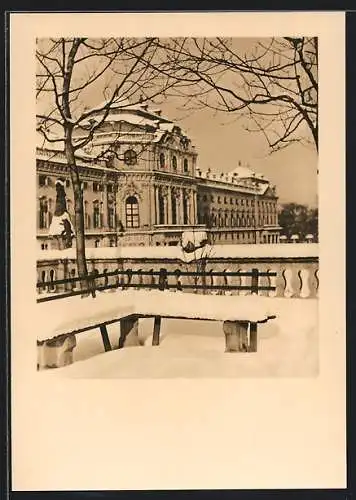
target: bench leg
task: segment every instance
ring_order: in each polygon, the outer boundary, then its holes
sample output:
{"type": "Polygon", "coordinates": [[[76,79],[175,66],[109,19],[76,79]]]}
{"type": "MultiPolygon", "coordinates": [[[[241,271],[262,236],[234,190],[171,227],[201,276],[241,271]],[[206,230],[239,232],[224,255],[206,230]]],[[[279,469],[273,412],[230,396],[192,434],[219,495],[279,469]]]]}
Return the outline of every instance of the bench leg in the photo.
{"type": "Polygon", "coordinates": [[[112,350],[112,348],[107,330],[107,328],[105,324],[101,325],[100,326],[100,330],[103,342],[104,348],[106,352],[112,350]]]}
{"type": "Polygon", "coordinates": [[[127,346],[136,346],[140,345],[138,335],[138,316],[129,316],[131,317],[120,319],[120,328],[119,349],[127,346]]]}
{"type": "Polygon", "coordinates": [[[73,350],[76,345],[76,338],[74,334],[70,334],[66,335],[62,335],[58,338],[46,340],[41,342],[37,341],[37,368],[40,370],[46,368],[53,368],[62,367],[73,363],[73,350]]]}
{"type": "Polygon", "coordinates": [[[152,346],[158,346],[160,342],[160,335],[161,321],[161,317],[159,316],[155,316],[154,321],[154,325],[152,342],[152,346]]]}
{"type": "Polygon", "coordinates": [[[225,352],[247,352],[248,348],[248,322],[230,321],[224,321],[223,325],[223,329],[225,336],[225,341],[226,345],[225,352]]]}
{"type": "Polygon", "coordinates": [[[251,322],[250,325],[250,331],[249,348],[249,352],[257,352],[257,323],[251,322]]]}

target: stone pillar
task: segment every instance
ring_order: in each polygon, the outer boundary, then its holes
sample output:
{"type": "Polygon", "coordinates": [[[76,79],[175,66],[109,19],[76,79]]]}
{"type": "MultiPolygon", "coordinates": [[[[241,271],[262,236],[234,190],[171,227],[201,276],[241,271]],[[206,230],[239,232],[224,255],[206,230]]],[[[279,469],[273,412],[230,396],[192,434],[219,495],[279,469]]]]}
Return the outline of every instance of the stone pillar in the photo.
{"type": "Polygon", "coordinates": [[[155,223],[158,224],[160,223],[159,216],[159,189],[156,185],[154,188],[155,198],[155,223]]]}
{"type": "Polygon", "coordinates": [[[191,215],[191,221],[193,225],[195,225],[197,224],[197,220],[196,213],[197,215],[196,198],[196,192],[194,191],[192,191],[191,202],[191,208],[192,206],[191,215]]]}
{"type": "Polygon", "coordinates": [[[150,193],[149,197],[150,203],[150,215],[149,226],[152,227],[155,223],[156,218],[155,197],[155,187],[152,185],[149,186],[150,193]]]}
{"type": "Polygon", "coordinates": [[[189,192],[187,193],[186,194],[187,212],[187,222],[188,224],[192,224],[191,214],[192,210],[191,205],[191,201],[190,192],[189,192]]]}
{"type": "Polygon", "coordinates": [[[168,187],[167,196],[167,217],[167,224],[170,225],[172,224],[172,192],[171,187],[168,187]]]}
{"type": "Polygon", "coordinates": [[[180,191],[179,206],[179,215],[178,220],[179,218],[179,224],[182,225],[183,225],[184,221],[183,203],[183,199],[184,193],[183,195],[183,190],[181,187],[180,191]]]}
{"type": "Polygon", "coordinates": [[[136,346],[140,345],[138,335],[138,323],[139,321],[137,316],[133,316],[125,318],[120,320],[120,331],[119,348],[130,346],[136,346]]]}
{"type": "Polygon", "coordinates": [[[73,350],[76,345],[76,338],[74,334],[65,334],[57,337],[53,339],[49,339],[44,341],[37,341],[37,367],[39,370],[47,368],[53,368],[62,367],[73,363],[73,350]]]}
{"type": "Polygon", "coordinates": [[[230,321],[224,321],[223,326],[223,330],[225,335],[225,339],[226,345],[225,352],[246,352],[249,350],[248,331],[248,322],[230,321]]]}
{"type": "Polygon", "coordinates": [[[164,224],[167,225],[168,223],[168,217],[167,196],[164,196],[164,224]]]}
{"type": "Polygon", "coordinates": [[[108,223],[108,200],[107,187],[106,180],[104,180],[102,186],[103,186],[102,195],[103,208],[103,212],[102,216],[103,216],[102,224],[102,228],[104,229],[108,228],[109,224],[108,223]]]}

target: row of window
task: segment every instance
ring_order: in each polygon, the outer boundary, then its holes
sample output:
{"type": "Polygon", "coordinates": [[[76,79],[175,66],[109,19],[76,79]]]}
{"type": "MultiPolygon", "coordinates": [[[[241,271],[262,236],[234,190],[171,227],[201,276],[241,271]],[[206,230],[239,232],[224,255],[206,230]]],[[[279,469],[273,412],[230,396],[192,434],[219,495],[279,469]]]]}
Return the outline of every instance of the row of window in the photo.
{"type": "MultiPolygon", "coordinates": [[[[82,184],[82,190],[86,190],[92,187],[93,192],[99,192],[104,191],[104,184],[97,182],[88,183],[86,180],[82,184]]],[[[54,187],[55,181],[50,176],[42,175],[38,175],[38,184],[40,188],[45,186],[50,187],[54,187]]],[[[115,193],[115,185],[111,183],[106,184],[106,189],[108,193],[115,193]]],[[[68,179],[65,179],[65,187],[70,187],[72,182],[68,179]]]]}
{"type": "MultiPolygon", "coordinates": [[[[139,206],[137,198],[135,196],[131,196],[126,199],[125,206],[125,210],[126,228],[137,228],[140,226],[139,211],[139,206]]],[[[84,204],[84,209],[85,229],[90,229],[92,224],[94,229],[99,229],[103,227],[103,223],[104,215],[102,211],[103,203],[93,202],[93,212],[92,217],[89,213],[87,207],[87,201],[84,204]]],[[[108,228],[116,228],[121,223],[116,224],[116,215],[113,207],[108,207],[108,228]]]]}
{"type": "MultiPolygon", "coordinates": [[[[249,207],[254,207],[254,199],[245,198],[247,199],[241,198],[236,198],[224,196],[217,196],[217,203],[222,204],[220,203],[228,204],[230,201],[230,204],[234,204],[249,207]]],[[[261,201],[257,201],[258,207],[266,210],[267,211],[271,210],[276,210],[276,206],[273,202],[261,201]]],[[[197,198],[198,201],[203,200],[201,201],[205,202],[209,201],[213,203],[215,202],[215,197],[211,194],[209,198],[208,195],[198,195],[197,198]]]]}
{"type": "MultiPolygon", "coordinates": [[[[217,242],[222,240],[222,239],[235,241],[241,241],[247,243],[254,243],[256,238],[255,232],[235,232],[231,233],[220,233],[216,235],[217,242]]],[[[278,243],[278,234],[269,234],[267,235],[263,235],[262,240],[263,243],[278,243]]]]}
{"type": "MultiPolygon", "coordinates": [[[[209,226],[218,227],[255,227],[255,217],[247,215],[243,215],[225,214],[212,214],[207,213],[203,214],[198,214],[198,223],[205,224],[209,226]]],[[[271,215],[266,215],[258,218],[258,225],[264,225],[273,224],[277,222],[275,216],[271,215]]]]}
{"type": "MultiPolygon", "coordinates": [[[[177,171],[178,169],[178,165],[177,158],[174,154],[170,159],[170,160],[165,157],[167,156],[163,153],[160,153],[159,158],[159,165],[161,169],[166,169],[170,167],[171,167],[173,171],[177,171]]],[[[182,168],[184,173],[188,173],[189,171],[189,163],[187,158],[183,158],[182,168]]]]}

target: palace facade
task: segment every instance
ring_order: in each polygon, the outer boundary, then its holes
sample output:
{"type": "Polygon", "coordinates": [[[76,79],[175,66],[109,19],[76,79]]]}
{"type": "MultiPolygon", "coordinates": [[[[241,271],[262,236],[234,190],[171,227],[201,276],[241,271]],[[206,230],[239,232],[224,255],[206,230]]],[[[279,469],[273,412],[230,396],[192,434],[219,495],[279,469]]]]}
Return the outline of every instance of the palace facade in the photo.
{"type": "MultiPolygon", "coordinates": [[[[77,164],[80,169],[84,203],[84,215],[87,246],[178,245],[183,231],[207,231],[211,243],[277,243],[279,239],[276,192],[267,179],[240,164],[231,173],[219,173],[200,170],[197,160],[197,153],[190,139],[177,124],[161,116],[161,111],[142,105],[113,107],[103,123],[95,132],[93,140],[77,153],[77,164]]],[[[37,239],[41,249],[55,248],[56,243],[48,234],[54,211],[56,196],[55,182],[60,179],[64,181],[69,215],[74,222],[74,204],[70,175],[64,153],[54,144],[45,141],[39,131],[36,151],[37,173],[37,239]]],[[[77,132],[75,139],[78,143],[86,137],[92,126],[100,123],[103,112],[99,112],[77,132]]]]}

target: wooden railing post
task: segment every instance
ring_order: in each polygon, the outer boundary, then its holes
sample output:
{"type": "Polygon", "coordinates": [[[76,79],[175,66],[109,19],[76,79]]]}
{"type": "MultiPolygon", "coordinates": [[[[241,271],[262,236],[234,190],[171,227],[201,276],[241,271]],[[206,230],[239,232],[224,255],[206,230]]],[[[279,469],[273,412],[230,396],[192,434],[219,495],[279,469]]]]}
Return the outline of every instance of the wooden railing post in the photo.
{"type": "Polygon", "coordinates": [[[167,271],[165,268],[161,268],[160,271],[159,277],[159,281],[158,286],[159,290],[164,291],[167,287],[167,271]]]}
{"type": "Polygon", "coordinates": [[[161,316],[155,316],[154,321],[154,326],[152,342],[152,346],[158,346],[160,342],[160,338],[161,320],[161,316]]]}

